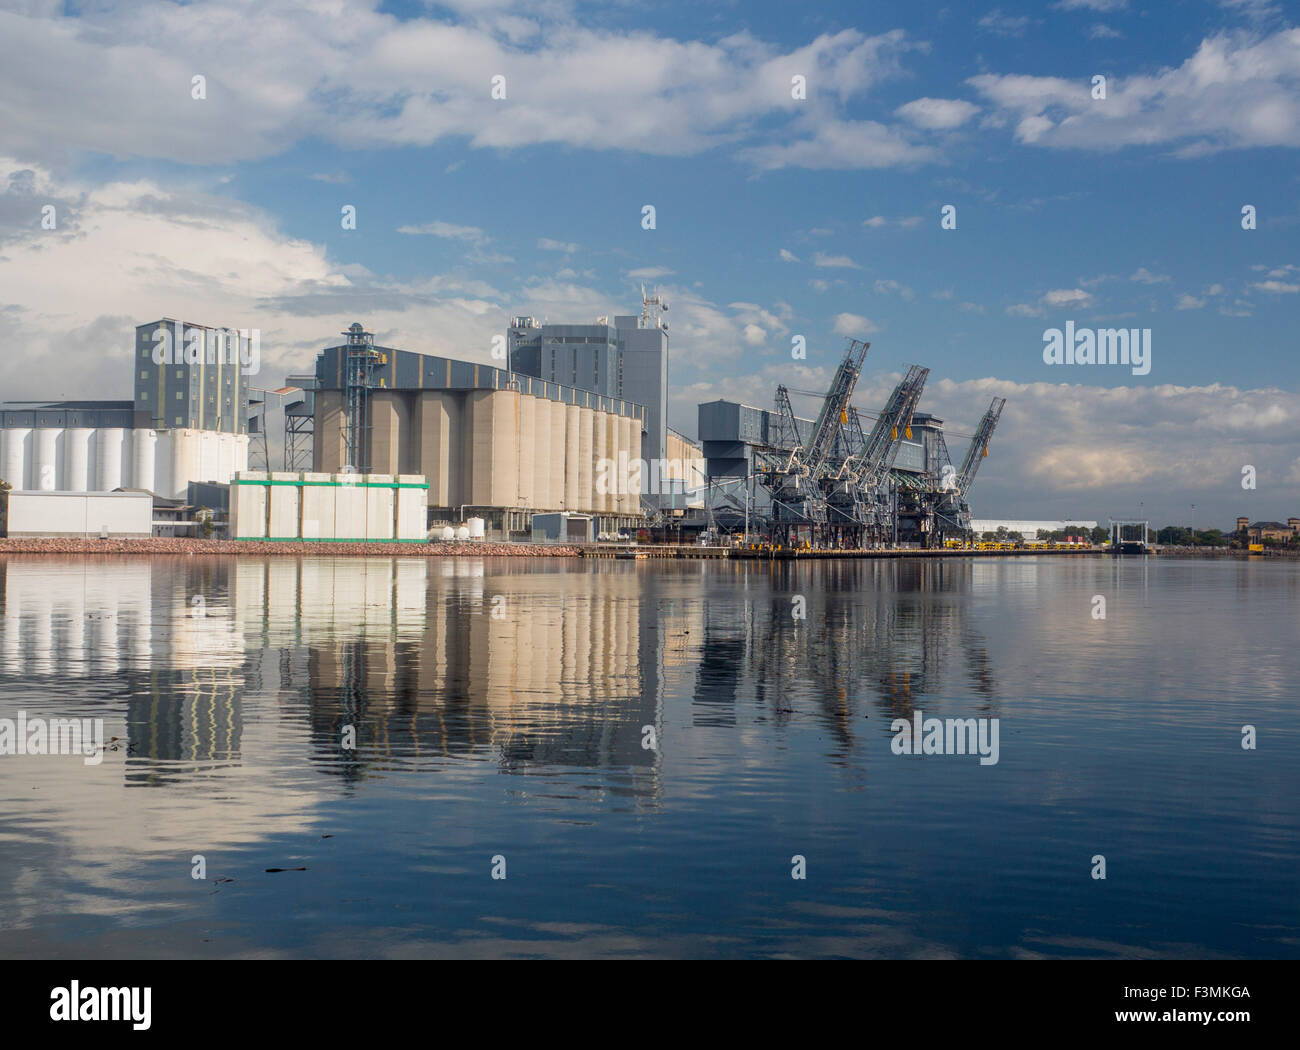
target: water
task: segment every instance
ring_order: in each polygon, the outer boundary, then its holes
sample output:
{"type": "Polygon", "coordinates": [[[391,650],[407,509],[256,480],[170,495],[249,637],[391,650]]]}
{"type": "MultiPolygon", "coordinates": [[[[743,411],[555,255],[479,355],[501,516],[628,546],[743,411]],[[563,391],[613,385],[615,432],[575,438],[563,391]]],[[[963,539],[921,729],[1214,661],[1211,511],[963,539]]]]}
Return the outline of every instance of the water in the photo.
{"type": "Polygon", "coordinates": [[[1300,566],[1293,562],[1049,558],[765,564],[406,559],[38,558],[0,558],[0,718],[102,717],[109,749],[99,766],[71,756],[0,756],[0,957],[850,956],[921,957],[1300,957],[1297,645],[1300,566]],[[999,719],[998,763],[967,755],[896,756],[890,721],[923,716],[999,719]],[[1106,619],[1093,619],[1093,595],[1106,597],[1106,619]],[[1246,724],[1256,727],[1257,748],[1241,747],[1246,724]],[[1106,880],[1093,879],[1094,855],[1105,856],[1106,880]],[[806,879],[792,879],[795,855],[804,857],[806,879]]]}

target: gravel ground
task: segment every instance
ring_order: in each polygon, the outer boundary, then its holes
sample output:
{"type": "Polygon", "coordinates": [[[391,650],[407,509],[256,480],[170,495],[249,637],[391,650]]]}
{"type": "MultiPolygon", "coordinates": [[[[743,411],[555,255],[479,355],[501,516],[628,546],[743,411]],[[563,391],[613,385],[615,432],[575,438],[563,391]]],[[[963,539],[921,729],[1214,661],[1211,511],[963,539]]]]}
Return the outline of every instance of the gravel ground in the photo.
{"type": "Polygon", "coordinates": [[[578,547],[515,543],[461,542],[417,544],[413,543],[354,543],[234,541],[181,538],[120,539],[116,540],[53,538],[23,538],[19,539],[0,539],[0,554],[77,554],[208,555],[260,556],[273,555],[446,557],[579,557],[582,552],[578,547]]]}

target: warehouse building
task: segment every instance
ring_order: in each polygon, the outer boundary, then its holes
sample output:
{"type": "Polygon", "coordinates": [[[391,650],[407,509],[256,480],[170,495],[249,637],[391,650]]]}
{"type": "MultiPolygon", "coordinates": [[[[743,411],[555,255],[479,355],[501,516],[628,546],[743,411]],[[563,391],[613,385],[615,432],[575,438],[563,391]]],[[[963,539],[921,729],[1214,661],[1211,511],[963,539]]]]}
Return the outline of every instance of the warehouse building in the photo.
{"type": "Polygon", "coordinates": [[[165,318],[137,327],[131,366],[135,393],[133,401],[86,400],[10,402],[0,405],[0,477],[18,491],[108,492],[119,488],[136,488],[174,499],[184,499],[192,481],[229,482],[236,471],[247,469],[249,392],[245,370],[255,368],[260,351],[244,334],[165,318]]]}
{"type": "Polygon", "coordinates": [[[643,521],[639,494],[598,485],[601,462],[640,459],[646,408],[633,402],[484,365],[376,346],[360,325],[352,325],[345,344],[325,349],[318,357],[316,373],[313,470],[334,474],[351,467],[359,473],[421,475],[429,480],[429,523],[462,522],[471,516],[482,517],[492,536],[528,538],[533,513],[566,511],[594,515],[601,533],[636,527],[643,521]]]}

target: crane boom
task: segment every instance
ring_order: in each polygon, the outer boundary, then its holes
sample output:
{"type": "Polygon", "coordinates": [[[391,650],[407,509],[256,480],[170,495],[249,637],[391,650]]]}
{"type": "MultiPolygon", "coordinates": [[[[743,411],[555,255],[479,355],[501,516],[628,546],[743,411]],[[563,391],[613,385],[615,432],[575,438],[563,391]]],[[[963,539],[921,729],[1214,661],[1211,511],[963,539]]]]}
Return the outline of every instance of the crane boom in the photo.
{"type": "Polygon", "coordinates": [[[1004,398],[993,397],[989,408],[981,419],[962,464],[958,477],[958,488],[964,499],[972,485],[982,459],[986,457],[988,445],[1006,402],[1004,398]]]}
{"type": "Polygon", "coordinates": [[[829,455],[842,426],[847,420],[847,412],[854,387],[861,372],[863,361],[870,344],[849,338],[849,345],[834,377],[831,388],[825,399],[808,443],[805,461],[810,476],[814,478],[819,476],[827,462],[829,455]]]}
{"type": "Polygon", "coordinates": [[[929,372],[929,368],[913,365],[894,389],[866,441],[862,459],[865,476],[878,479],[892,467],[898,449],[898,445],[910,423],[929,372]]]}

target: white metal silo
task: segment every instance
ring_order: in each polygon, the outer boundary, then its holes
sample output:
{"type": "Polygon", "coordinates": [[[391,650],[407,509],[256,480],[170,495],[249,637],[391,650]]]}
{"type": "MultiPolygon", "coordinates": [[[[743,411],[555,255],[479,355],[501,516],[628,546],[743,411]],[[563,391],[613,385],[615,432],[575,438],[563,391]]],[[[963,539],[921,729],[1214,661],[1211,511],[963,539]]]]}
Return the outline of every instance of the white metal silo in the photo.
{"type": "Polygon", "coordinates": [[[35,455],[33,479],[33,487],[40,491],[53,491],[59,488],[60,481],[58,456],[59,440],[63,432],[63,428],[51,427],[42,427],[35,430],[35,455]]]}
{"type": "Polygon", "coordinates": [[[159,492],[155,485],[155,463],[157,436],[156,432],[150,429],[138,429],[134,431],[131,487],[144,489],[153,492],[159,492]]]}
{"type": "Polygon", "coordinates": [[[63,486],[66,491],[84,492],[89,490],[92,482],[90,448],[94,430],[89,428],[69,428],[65,433],[65,476],[63,486]]]}

